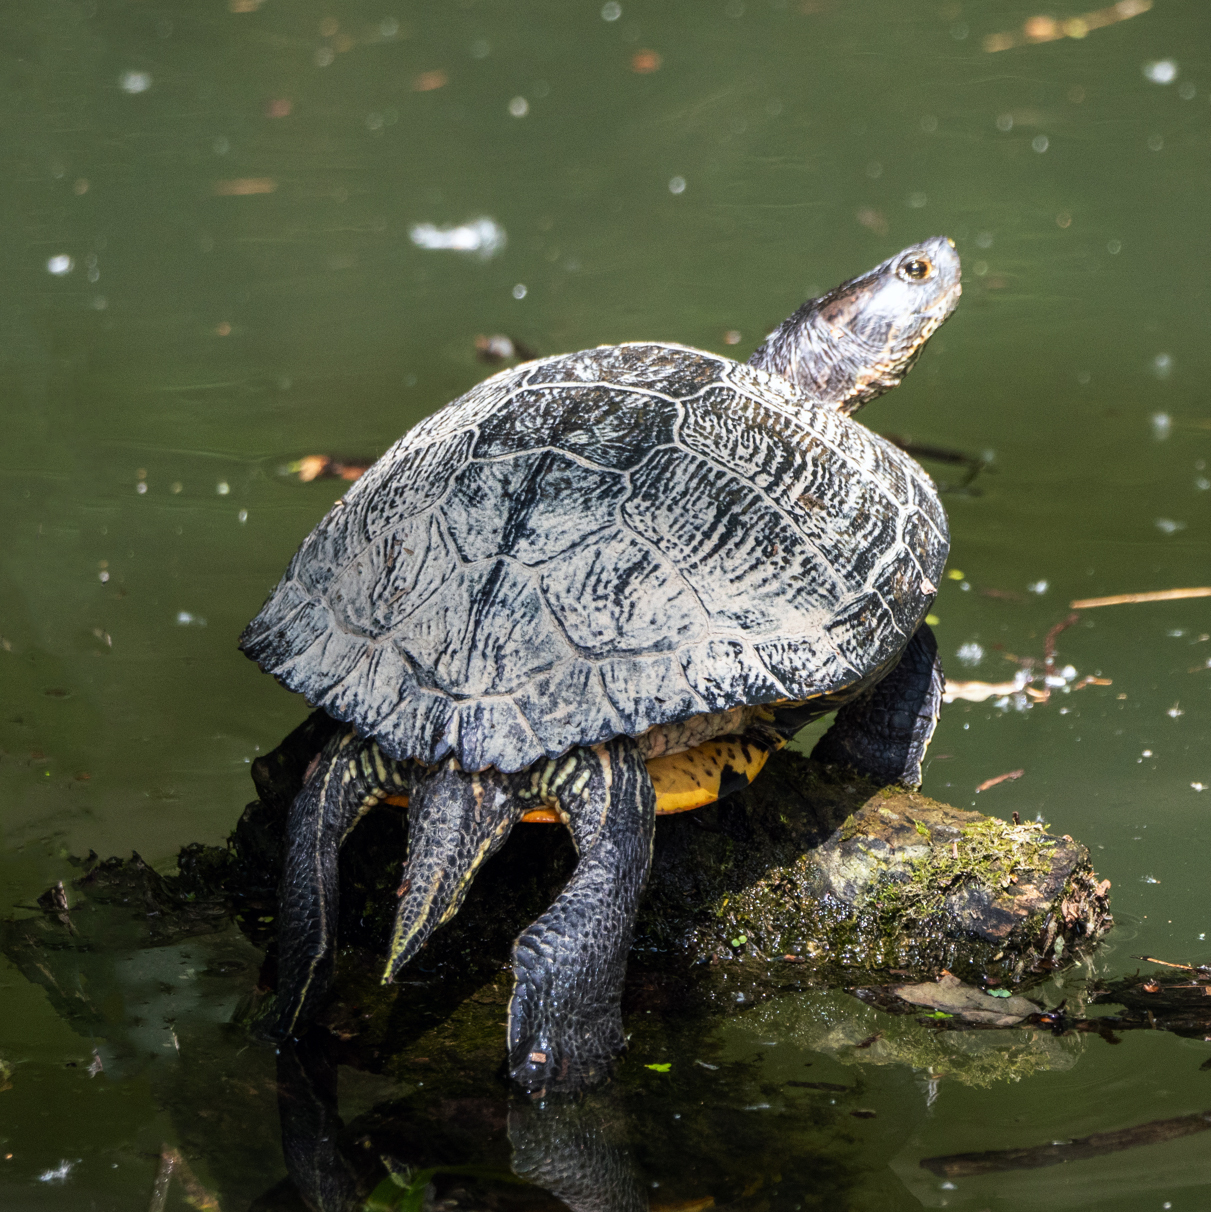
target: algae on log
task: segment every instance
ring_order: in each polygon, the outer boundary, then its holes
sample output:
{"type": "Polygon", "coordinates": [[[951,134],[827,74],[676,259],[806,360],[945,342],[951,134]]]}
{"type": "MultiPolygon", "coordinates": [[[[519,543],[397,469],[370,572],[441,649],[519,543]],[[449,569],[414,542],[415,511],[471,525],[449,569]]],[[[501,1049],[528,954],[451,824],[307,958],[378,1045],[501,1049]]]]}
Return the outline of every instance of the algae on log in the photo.
{"type": "MultiPolygon", "coordinates": [[[[632,995],[651,1005],[683,996],[691,986],[705,1001],[743,1002],[781,988],[876,982],[883,973],[926,978],[946,969],[978,984],[989,978],[1015,985],[1052,970],[1100,938],[1111,925],[1104,882],[1097,881],[1084,846],[1035,824],[1014,824],[951,806],[783,751],[772,756],[761,776],[747,790],[704,809],[658,819],[653,864],[630,960],[632,995]]],[[[575,865],[575,854],[563,828],[526,823],[481,871],[462,910],[428,943],[414,975],[428,985],[444,973],[451,1003],[506,969],[512,938],[545,910],[575,865]]],[[[228,845],[226,887],[238,897],[253,897],[246,924],[263,935],[265,917],[271,916],[286,813],[311,759],[336,726],[318,711],[252,769],[261,799],[249,805],[228,845]]],[[[406,842],[406,815],[383,805],[358,825],[341,856],[340,937],[370,964],[389,934],[406,842]]],[[[194,848],[181,867],[212,876],[216,852],[194,848]]]]}

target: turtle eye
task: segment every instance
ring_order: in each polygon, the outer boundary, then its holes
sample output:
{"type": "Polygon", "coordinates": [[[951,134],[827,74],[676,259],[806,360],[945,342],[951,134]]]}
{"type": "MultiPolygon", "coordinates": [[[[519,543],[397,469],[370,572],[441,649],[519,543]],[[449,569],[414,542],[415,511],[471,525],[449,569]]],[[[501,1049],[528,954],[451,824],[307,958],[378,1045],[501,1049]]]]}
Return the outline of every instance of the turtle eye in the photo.
{"type": "Polygon", "coordinates": [[[927,257],[921,256],[913,256],[901,263],[897,272],[904,280],[922,281],[930,277],[934,271],[933,263],[927,257]]]}

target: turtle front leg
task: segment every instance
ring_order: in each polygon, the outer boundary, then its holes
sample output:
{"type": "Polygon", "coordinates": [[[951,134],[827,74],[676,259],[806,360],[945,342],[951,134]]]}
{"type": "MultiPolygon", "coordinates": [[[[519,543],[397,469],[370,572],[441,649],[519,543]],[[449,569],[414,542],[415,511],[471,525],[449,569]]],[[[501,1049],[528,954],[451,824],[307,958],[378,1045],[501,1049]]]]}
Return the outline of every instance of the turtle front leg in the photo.
{"type": "Polygon", "coordinates": [[[579,749],[557,762],[549,787],[574,838],[580,860],[572,877],[550,909],[516,939],[513,956],[515,987],[510,1005],[508,1036],[510,1074],[531,1095],[583,1088],[608,1076],[612,1062],[626,1049],[621,1016],[621,994],[637,909],[650,870],[655,818],[656,795],[638,749],[632,739],[621,737],[597,746],[579,749]]]}
{"type": "Polygon", "coordinates": [[[298,1034],[311,1021],[332,981],[339,902],[338,858],[340,846],[363,815],[388,795],[407,790],[408,767],[383,755],[376,744],[350,730],[337,733],[321,751],[314,771],[292,803],[287,819],[286,854],[279,886],[278,921],[278,984],[274,1001],[253,1029],[261,1037],[277,1042],[298,1034]]]}
{"type": "Polygon", "coordinates": [[[873,687],[838,711],[835,721],[813,749],[811,756],[816,761],[847,765],[883,783],[915,788],[922,782],[921,763],[937,723],[945,682],[935,638],[928,624],[921,624],[905,649],[896,668],[873,687]]]}

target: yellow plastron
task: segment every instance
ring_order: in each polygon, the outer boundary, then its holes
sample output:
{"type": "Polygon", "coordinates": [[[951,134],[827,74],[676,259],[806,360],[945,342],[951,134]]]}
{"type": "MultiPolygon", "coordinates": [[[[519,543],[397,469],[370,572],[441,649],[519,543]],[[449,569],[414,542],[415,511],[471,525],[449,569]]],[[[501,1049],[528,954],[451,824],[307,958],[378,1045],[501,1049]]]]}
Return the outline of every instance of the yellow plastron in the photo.
{"type": "MultiPolygon", "coordinates": [[[[689,750],[648,759],[646,766],[656,793],[656,810],[658,815],[672,814],[702,807],[752,782],[765,764],[771,751],[739,737],[723,737],[713,739],[689,750]]],[[[558,823],[559,817],[553,809],[544,807],[531,810],[520,819],[526,823],[558,823]]],[[[387,796],[385,802],[406,808],[409,801],[406,795],[387,796]]]]}

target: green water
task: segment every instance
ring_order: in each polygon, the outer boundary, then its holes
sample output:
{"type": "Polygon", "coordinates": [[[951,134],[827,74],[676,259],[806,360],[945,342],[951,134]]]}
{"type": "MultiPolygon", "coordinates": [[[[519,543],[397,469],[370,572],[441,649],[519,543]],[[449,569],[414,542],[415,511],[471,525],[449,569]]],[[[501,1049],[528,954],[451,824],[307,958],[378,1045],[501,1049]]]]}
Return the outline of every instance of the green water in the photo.
{"type": "MultiPolygon", "coordinates": [[[[1211,178],[1211,68],[1204,6],[1178,0],[1077,37],[989,54],[982,40],[1033,15],[1020,4],[807,0],[643,4],[539,3],[222,5],[30,0],[8,6],[0,32],[0,259],[6,288],[0,296],[0,706],[0,879],[6,914],[70,872],[68,853],[137,851],[161,866],[187,841],[220,842],[251,795],[247,766],[302,718],[306,708],[238,654],[234,641],[341,483],[292,484],[278,468],[302,454],[370,455],[486,374],[473,339],[502,332],[544,354],[634,338],[670,339],[744,356],[799,302],[929,234],[951,234],[964,260],[964,300],[905,385],[861,415],[874,428],[987,458],[972,495],[948,493],[954,570],[936,604],[938,640],[952,676],[1004,681],[1077,597],[1207,584],[1211,495],[1206,204],[1211,178]],[[413,224],[453,225],[489,215],[508,235],[491,259],[415,246],[413,224]],[[1155,84],[1142,65],[1173,59],[1177,78],[1155,84]],[[984,658],[964,667],[957,650],[974,642],[984,658]]],[[[1060,638],[1060,662],[1113,680],[1023,711],[960,703],[944,709],[924,790],[967,807],[983,779],[1020,768],[1025,775],[977,797],[984,811],[1041,815],[1091,847],[1120,924],[1096,962],[1111,973],[1134,970],[1133,954],[1211,961],[1206,883],[1211,786],[1211,602],[1195,600],[1090,610],[1060,638]]],[[[916,1165],[926,1155],[1045,1142],[1211,1108],[1206,1044],[1140,1032],[1113,1049],[1092,1038],[1072,1065],[983,1089],[943,1082],[934,1101],[910,1066],[870,1066],[859,1079],[875,1118],[819,1130],[803,1100],[778,1105],[759,1131],[769,1156],[793,1156],[808,1135],[837,1175],[828,1207],[1199,1208],[1211,1202],[1205,1135],[1060,1168],[940,1185],[916,1165]]],[[[243,1207],[284,1175],[272,1099],[232,1094],[233,1071],[253,1086],[273,1077],[269,1051],[217,1032],[208,1046],[88,1079],[91,1047],[13,967],[1,974],[0,1055],[14,1070],[0,1097],[0,1197],[8,1208],[142,1208],[165,1140],[191,1152],[227,1209],[243,1207]],[[184,1131],[181,1104],[212,1108],[184,1131]]],[[[692,1198],[698,1142],[690,1135],[644,1165],[692,1198]]],[[[816,1075],[835,1063],[788,1037],[761,1054],[768,1083],[812,1058],[816,1075]]],[[[715,1042],[739,1055],[770,1038],[741,1022],[715,1042]]],[[[768,1202],[789,1211],[802,1201],[789,1171],[768,1202]]]]}

